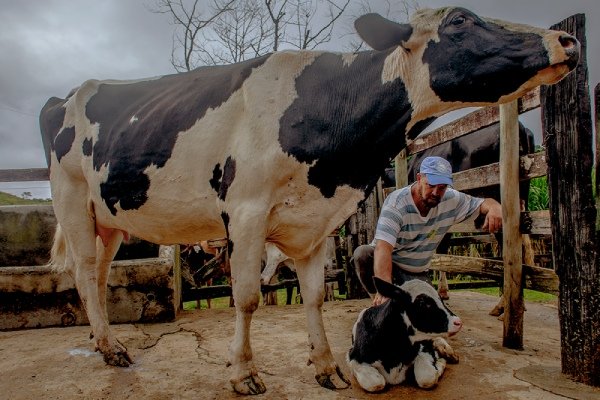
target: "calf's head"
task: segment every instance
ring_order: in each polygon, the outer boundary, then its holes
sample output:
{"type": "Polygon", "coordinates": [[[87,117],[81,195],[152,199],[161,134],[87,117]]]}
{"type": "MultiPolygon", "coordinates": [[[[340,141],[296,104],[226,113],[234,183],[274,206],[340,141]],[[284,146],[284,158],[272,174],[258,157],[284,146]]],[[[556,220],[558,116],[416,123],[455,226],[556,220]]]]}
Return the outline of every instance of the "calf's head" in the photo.
{"type": "Polygon", "coordinates": [[[405,323],[415,331],[411,337],[413,341],[421,340],[447,334],[451,336],[459,332],[462,326],[462,320],[445,306],[435,289],[429,284],[423,281],[416,279],[407,281],[398,286],[375,277],[373,278],[377,291],[382,295],[389,298],[391,302],[396,303],[400,306],[405,323]]]}

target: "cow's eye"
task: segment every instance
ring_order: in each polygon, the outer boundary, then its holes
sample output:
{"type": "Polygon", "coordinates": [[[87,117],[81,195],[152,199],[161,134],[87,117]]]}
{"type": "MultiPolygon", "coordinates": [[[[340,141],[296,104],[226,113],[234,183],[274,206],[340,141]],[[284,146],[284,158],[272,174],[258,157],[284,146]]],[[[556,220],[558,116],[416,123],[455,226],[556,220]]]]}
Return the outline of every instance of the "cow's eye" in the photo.
{"type": "Polygon", "coordinates": [[[451,24],[455,26],[459,26],[464,24],[466,21],[466,17],[462,15],[458,15],[452,20],[451,24]]]}

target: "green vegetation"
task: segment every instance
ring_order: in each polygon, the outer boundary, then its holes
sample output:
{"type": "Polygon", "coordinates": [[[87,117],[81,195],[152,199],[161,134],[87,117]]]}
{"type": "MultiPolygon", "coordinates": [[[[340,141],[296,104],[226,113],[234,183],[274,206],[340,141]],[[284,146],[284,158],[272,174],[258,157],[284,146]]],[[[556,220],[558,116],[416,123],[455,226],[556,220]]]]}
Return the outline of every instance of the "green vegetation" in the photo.
{"type": "MultiPolygon", "coordinates": [[[[525,302],[526,301],[544,303],[551,303],[557,301],[557,296],[550,294],[533,290],[525,289],[523,294],[525,302]]],[[[475,292],[493,296],[498,297],[500,296],[500,291],[498,287],[489,287],[491,288],[468,289],[475,292]]]]}
{"type": "Polygon", "coordinates": [[[5,192],[0,192],[0,205],[21,205],[44,204],[51,204],[51,199],[31,199],[21,198],[5,192]]]}
{"type": "Polygon", "coordinates": [[[528,207],[530,211],[545,210],[549,209],[549,196],[547,180],[547,176],[542,176],[531,180],[528,201],[528,207]]]}

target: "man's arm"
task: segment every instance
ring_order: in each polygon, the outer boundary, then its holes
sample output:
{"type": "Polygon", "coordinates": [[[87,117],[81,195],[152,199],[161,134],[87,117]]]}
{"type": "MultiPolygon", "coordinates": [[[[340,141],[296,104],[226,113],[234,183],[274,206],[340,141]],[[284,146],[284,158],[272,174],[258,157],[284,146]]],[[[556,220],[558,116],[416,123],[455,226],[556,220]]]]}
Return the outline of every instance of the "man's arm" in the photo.
{"type": "Polygon", "coordinates": [[[491,198],[485,198],[483,202],[480,206],[480,214],[485,215],[485,220],[482,229],[491,233],[494,233],[500,230],[502,226],[502,209],[500,204],[495,200],[491,198]]]}
{"type": "MultiPolygon", "coordinates": [[[[392,253],[394,246],[383,240],[377,240],[374,253],[374,276],[391,283],[392,281],[392,253]]],[[[377,293],[373,299],[373,305],[378,305],[388,300],[387,298],[377,293]]]]}

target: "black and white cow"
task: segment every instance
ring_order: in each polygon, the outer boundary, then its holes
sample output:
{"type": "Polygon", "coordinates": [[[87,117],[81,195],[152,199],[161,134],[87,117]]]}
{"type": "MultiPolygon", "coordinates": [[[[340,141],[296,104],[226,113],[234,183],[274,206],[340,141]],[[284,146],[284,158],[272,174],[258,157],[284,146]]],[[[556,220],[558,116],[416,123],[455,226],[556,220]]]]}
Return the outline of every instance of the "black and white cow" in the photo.
{"type": "Polygon", "coordinates": [[[134,81],[87,81],[65,99],[51,98],[41,111],[40,124],[50,166],[52,198],[58,224],[53,251],[53,264],[72,273],[91,324],[97,348],[110,365],[127,366],[133,361],[109,328],[105,305],[106,283],[111,261],[125,235],[130,234],[159,244],[194,243],[206,239],[227,237],[237,318],[230,354],[231,382],[235,391],[246,394],[261,393],[266,390],[254,364],[250,342],[250,322],[259,302],[260,266],[265,242],[271,242],[295,261],[307,316],[310,361],[315,365],[317,381],[324,387],[341,388],[348,386],[333,357],[326,336],[322,319],[325,237],[351,215],[395,155],[436,117],[455,109],[510,101],[539,85],[556,83],[571,71],[579,60],[579,43],[566,33],[484,19],[461,7],[418,11],[408,24],[398,24],[371,13],[360,18],[354,23],[360,35],[375,50],[349,54],[314,51],[282,51],[232,65],[199,68],[190,72],[134,81]]]}
{"type": "Polygon", "coordinates": [[[373,392],[383,390],[387,384],[395,385],[404,382],[410,372],[414,372],[414,378],[419,387],[428,388],[435,386],[442,375],[446,366],[447,359],[451,362],[458,362],[458,358],[452,347],[439,335],[453,335],[460,331],[463,322],[446,307],[433,287],[428,283],[417,279],[407,281],[398,286],[374,277],[374,281],[377,292],[389,298],[385,303],[365,309],[360,313],[353,328],[352,339],[352,346],[347,354],[347,361],[359,385],[366,391],[373,392]]]}

